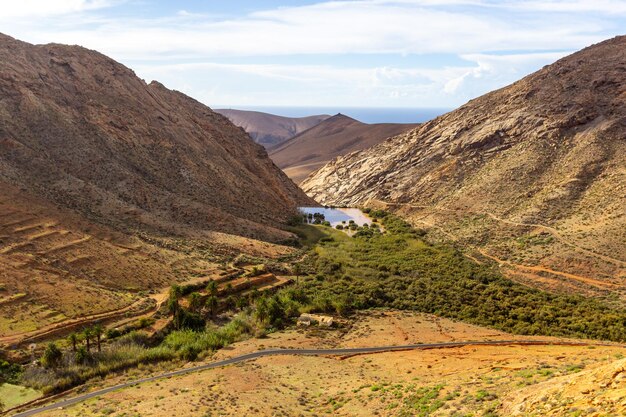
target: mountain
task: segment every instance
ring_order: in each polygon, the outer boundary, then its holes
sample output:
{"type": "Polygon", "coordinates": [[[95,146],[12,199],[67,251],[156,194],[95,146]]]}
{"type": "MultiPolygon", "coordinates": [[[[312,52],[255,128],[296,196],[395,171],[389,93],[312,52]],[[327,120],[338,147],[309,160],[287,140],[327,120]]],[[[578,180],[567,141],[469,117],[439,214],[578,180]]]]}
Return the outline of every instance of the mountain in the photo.
{"type": "Polygon", "coordinates": [[[562,59],[511,85],[473,100],[456,110],[365,150],[337,158],[320,169],[301,184],[302,188],[321,203],[349,206],[381,203],[447,239],[453,239],[498,262],[511,276],[541,286],[560,289],[606,293],[623,291],[626,261],[624,242],[626,237],[626,37],[622,36],[589,47],[562,59]]]}
{"type": "Polygon", "coordinates": [[[409,124],[366,124],[344,115],[338,114],[325,120],[308,130],[269,150],[271,159],[291,178],[297,183],[301,182],[312,172],[319,168],[335,157],[343,155],[375,145],[385,139],[403,132],[416,126],[409,124]]]}
{"type": "Polygon", "coordinates": [[[299,204],[316,204],[273,164],[264,148],[250,140],[247,134],[221,115],[189,97],[154,82],[146,84],[129,69],[102,54],[76,46],[56,45],[31,45],[0,34],[0,345],[67,332],[97,321],[107,323],[154,311],[163,300],[163,289],[176,282],[207,280],[227,273],[226,261],[239,254],[268,257],[283,255],[290,249],[270,243],[293,237],[281,228],[299,204]]]}
{"type": "Polygon", "coordinates": [[[254,141],[269,149],[320,123],[322,121],[330,117],[329,115],[317,115],[305,117],[293,118],[281,116],[260,112],[229,109],[217,109],[214,111],[227,117],[237,126],[242,127],[250,136],[254,141]]]}
{"type": "Polygon", "coordinates": [[[184,231],[211,230],[275,240],[286,236],[279,226],[298,205],[312,202],[271,161],[262,147],[252,142],[243,131],[232,124],[228,119],[182,93],[169,90],[157,82],[146,84],[129,69],[102,54],[79,47],[59,45],[31,45],[2,35],[0,44],[0,180],[18,187],[29,193],[80,213],[93,220],[124,230],[130,228],[175,233],[184,231]]]}

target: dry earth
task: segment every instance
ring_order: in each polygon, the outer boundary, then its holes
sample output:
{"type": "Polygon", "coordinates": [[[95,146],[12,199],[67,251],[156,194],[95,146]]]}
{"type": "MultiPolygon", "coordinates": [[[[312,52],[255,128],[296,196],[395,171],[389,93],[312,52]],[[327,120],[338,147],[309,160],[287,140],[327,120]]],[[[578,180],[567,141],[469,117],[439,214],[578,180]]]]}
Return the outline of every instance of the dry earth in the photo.
{"type": "MultiPolygon", "coordinates": [[[[237,365],[144,384],[105,395],[78,405],[44,414],[48,416],[214,416],[237,415],[308,416],[323,415],[356,416],[396,416],[431,415],[435,416],[496,415],[507,416],[514,412],[526,415],[536,411],[539,416],[548,408],[578,415],[620,415],[626,408],[626,384],[623,377],[622,347],[525,346],[483,346],[383,353],[342,357],[309,357],[289,356],[267,357],[237,365]],[[605,369],[615,370],[614,374],[604,375],[605,369]],[[554,392],[568,388],[560,397],[554,392]]],[[[422,314],[391,311],[364,313],[340,330],[300,329],[271,334],[268,338],[244,341],[218,352],[211,360],[225,358],[264,348],[277,347],[346,347],[460,340],[502,340],[516,337],[495,331],[422,314]]],[[[103,386],[151,373],[155,369],[143,369],[95,384],[103,386]]]]}
{"type": "Polygon", "coordinates": [[[313,127],[331,116],[327,115],[316,115],[304,117],[286,117],[255,111],[247,111],[231,109],[214,109],[214,111],[228,117],[235,125],[243,128],[250,136],[254,141],[269,149],[270,148],[278,145],[304,131],[313,127]]]}
{"type": "Polygon", "coordinates": [[[269,150],[270,156],[275,163],[296,183],[300,183],[311,173],[315,171],[337,156],[344,155],[372,146],[388,138],[399,134],[415,127],[417,124],[398,124],[390,123],[366,124],[341,114],[337,114],[321,122],[315,126],[274,147],[269,150]]]}

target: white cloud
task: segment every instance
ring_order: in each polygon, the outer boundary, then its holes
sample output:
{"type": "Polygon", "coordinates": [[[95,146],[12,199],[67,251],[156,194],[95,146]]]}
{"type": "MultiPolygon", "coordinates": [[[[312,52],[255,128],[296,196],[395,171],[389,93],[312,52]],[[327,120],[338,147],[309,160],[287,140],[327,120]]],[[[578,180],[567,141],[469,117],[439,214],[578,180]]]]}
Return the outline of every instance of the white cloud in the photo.
{"type": "Polygon", "coordinates": [[[435,68],[401,68],[390,66],[358,67],[336,67],[328,65],[285,65],[229,64],[210,62],[188,64],[144,65],[136,67],[137,73],[148,80],[157,79],[169,87],[177,89],[200,99],[208,104],[283,105],[293,104],[294,97],[306,98],[306,105],[324,106],[331,97],[334,104],[342,106],[408,106],[445,107],[459,105],[474,97],[514,82],[528,73],[565,55],[565,53],[533,53],[500,55],[478,54],[462,55],[468,64],[435,68]],[[202,83],[206,87],[200,90],[196,86],[202,83]]]}
{"type": "Polygon", "coordinates": [[[156,18],[130,17],[121,13],[111,16],[105,10],[126,0],[23,0],[0,7],[0,30],[12,36],[35,43],[56,42],[81,45],[98,50],[130,66],[147,79],[157,79],[208,103],[325,105],[331,99],[344,105],[451,106],[516,80],[563,55],[552,51],[573,51],[616,34],[623,27],[626,1],[610,0],[380,0],[324,1],[312,5],[282,7],[230,18],[199,11],[184,2],[177,3],[177,12],[156,18]],[[440,55],[461,57],[465,62],[411,68],[367,62],[369,54],[416,56],[440,55]],[[267,65],[274,57],[281,56],[276,62],[297,61],[301,55],[310,55],[309,63],[321,56],[319,65],[267,65]],[[333,63],[333,58],[347,55],[360,57],[352,67],[333,63]]]}
{"type": "MultiPolygon", "coordinates": [[[[195,18],[191,20],[189,11],[163,19],[114,19],[97,21],[87,29],[79,25],[73,27],[64,20],[40,22],[27,21],[7,22],[3,25],[16,31],[10,33],[37,42],[53,41],[73,44],[77,43],[102,51],[119,59],[182,59],[193,57],[253,56],[302,54],[387,53],[411,54],[438,53],[478,53],[484,51],[515,50],[575,49],[603,39],[603,24],[583,14],[565,19],[545,19],[533,20],[513,13],[503,16],[464,10],[447,9],[441,5],[460,4],[479,4],[488,7],[539,7],[534,2],[494,3],[454,1],[439,2],[429,1],[401,1],[361,0],[357,1],[325,2],[307,6],[287,7],[252,13],[239,19],[221,20],[195,18]]],[[[81,9],[102,6],[104,1],[54,0],[62,10],[81,9]]]]}
{"type": "Polygon", "coordinates": [[[112,1],[106,0],[19,0],[17,1],[3,1],[0,11],[0,19],[32,17],[38,17],[60,15],[97,9],[110,6],[112,1]]]}
{"type": "Polygon", "coordinates": [[[626,2],[622,0],[560,0],[544,1],[529,0],[527,1],[513,2],[509,5],[514,8],[548,12],[580,13],[587,12],[595,12],[607,14],[626,14],[626,2]]]}

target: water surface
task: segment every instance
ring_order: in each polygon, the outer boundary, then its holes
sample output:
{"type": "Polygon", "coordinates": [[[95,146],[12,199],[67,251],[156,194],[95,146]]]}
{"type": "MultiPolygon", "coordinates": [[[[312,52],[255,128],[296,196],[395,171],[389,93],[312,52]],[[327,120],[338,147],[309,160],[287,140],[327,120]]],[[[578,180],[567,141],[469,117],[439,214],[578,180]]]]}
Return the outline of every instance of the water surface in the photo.
{"type": "Polygon", "coordinates": [[[319,213],[324,215],[326,221],[330,222],[332,226],[345,223],[348,224],[350,220],[354,220],[357,225],[361,226],[366,223],[371,224],[371,219],[364,214],[360,209],[354,208],[335,208],[313,207],[300,207],[299,210],[305,214],[312,214],[319,213]]]}

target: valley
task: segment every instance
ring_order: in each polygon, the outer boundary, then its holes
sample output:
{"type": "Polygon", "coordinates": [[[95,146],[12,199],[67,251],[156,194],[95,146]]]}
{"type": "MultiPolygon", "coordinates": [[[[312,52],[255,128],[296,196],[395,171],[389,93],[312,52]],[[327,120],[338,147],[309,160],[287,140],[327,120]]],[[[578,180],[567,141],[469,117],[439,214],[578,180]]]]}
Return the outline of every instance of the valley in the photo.
{"type": "MultiPolygon", "coordinates": [[[[455,110],[422,124],[364,123],[342,114],[295,118],[229,109],[218,111],[156,81],[146,82],[129,68],[94,50],[59,44],[34,45],[0,34],[0,413],[10,416],[110,417],[258,415],[279,416],[619,416],[626,412],[626,190],[625,153],[626,37],[616,37],[571,54],[513,84],[474,99],[455,110]]],[[[246,71],[234,59],[228,68],[246,71]]],[[[408,75],[381,71],[394,79],[408,75]]]]}
{"type": "Polygon", "coordinates": [[[337,114],[322,121],[316,125],[281,143],[269,149],[269,154],[273,161],[296,183],[300,183],[311,173],[317,170],[336,157],[347,154],[370,147],[391,137],[414,128],[418,124],[400,124],[388,123],[366,124],[345,115],[337,114]]]}

